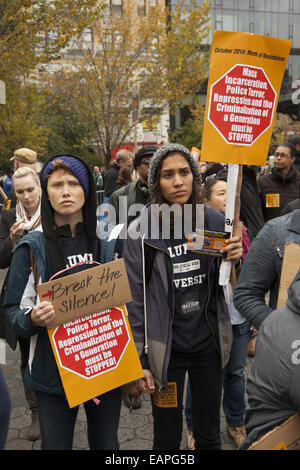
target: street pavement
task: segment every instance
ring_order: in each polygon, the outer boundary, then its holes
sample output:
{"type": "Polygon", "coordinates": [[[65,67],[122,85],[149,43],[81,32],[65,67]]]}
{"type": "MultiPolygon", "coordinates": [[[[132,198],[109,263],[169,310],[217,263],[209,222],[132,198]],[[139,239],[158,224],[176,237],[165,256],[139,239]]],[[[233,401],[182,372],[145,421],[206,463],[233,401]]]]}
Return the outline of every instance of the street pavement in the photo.
{"type": "MultiPolygon", "coordinates": [[[[20,371],[20,355],[18,347],[14,352],[6,345],[6,364],[1,366],[7,381],[11,396],[12,408],[8,435],[5,450],[39,450],[41,441],[39,440],[33,442],[27,439],[27,430],[30,423],[30,413],[25,398],[20,371]]],[[[149,395],[142,396],[142,406],[140,409],[131,411],[122,404],[121,416],[119,428],[119,436],[120,450],[128,451],[137,450],[152,450],[153,422],[151,412],[151,404],[149,395]]],[[[75,429],[73,448],[75,450],[88,450],[85,413],[83,407],[80,407],[75,429]]],[[[234,450],[235,447],[232,440],[226,430],[225,420],[223,411],[221,408],[221,424],[222,446],[222,450],[234,450]]],[[[187,447],[187,432],[185,418],[181,449],[186,451],[187,447]]],[[[245,373],[247,375],[250,368],[250,359],[247,358],[245,373]]]]}

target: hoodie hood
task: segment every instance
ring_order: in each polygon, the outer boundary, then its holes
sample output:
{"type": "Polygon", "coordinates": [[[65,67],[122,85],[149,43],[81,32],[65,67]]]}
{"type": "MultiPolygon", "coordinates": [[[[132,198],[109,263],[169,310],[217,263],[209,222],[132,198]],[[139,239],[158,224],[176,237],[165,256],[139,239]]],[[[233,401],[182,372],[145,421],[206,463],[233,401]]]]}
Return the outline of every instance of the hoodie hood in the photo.
{"type": "Polygon", "coordinates": [[[46,242],[46,247],[51,267],[52,275],[65,268],[64,259],[60,249],[59,240],[59,231],[54,220],[54,211],[49,200],[47,190],[47,176],[51,167],[51,162],[59,158],[64,161],[73,175],[78,179],[83,188],[85,196],[85,202],[83,208],[84,224],[90,245],[90,249],[93,254],[95,260],[97,259],[98,247],[98,240],[96,234],[97,219],[96,218],[96,184],[91,170],[87,164],[77,156],[62,154],[49,158],[42,168],[40,176],[42,189],[41,208],[41,213],[42,227],[46,242]]]}
{"type": "Polygon", "coordinates": [[[299,270],[288,290],[288,298],[287,303],[288,307],[294,311],[296,313],[300,315],[300,268],[299,270]]]}

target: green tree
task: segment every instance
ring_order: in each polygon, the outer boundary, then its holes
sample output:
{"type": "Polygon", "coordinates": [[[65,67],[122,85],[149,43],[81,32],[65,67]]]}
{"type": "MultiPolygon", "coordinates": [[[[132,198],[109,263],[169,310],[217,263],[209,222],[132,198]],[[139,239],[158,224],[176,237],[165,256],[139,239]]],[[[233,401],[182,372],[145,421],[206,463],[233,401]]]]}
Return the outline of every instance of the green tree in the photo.
{"type": "Polygon", "coordinates": [[[179,143],[190,149],[194,146],[201,149],[202,138],[202,134],[204,122],[204,107],[198,104],[190,108],[191,113],[192,117],[184,122],[182,128],[177,130],[172,133],[171,137],[171,141],[179,143]]]}

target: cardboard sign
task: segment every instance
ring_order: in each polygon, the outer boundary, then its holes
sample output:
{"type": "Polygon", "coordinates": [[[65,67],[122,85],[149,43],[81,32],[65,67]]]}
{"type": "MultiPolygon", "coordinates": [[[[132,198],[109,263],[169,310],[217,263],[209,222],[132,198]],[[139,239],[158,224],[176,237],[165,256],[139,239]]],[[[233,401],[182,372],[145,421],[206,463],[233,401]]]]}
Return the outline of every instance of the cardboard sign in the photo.
{"type": "Polygon", "coordinates": [[[69,405],[73,407],[125,384],[138,379],[144,376],[127,317],[126,307],[124,305],[102,311],[48,330],[48,334],[54,354],[56,362],[69,405]]]}
{"type": "Polygon", "coordinates": [[[123,258],[115,261],[101,265],[70,275],[41,284],[36,288],[41,301],[46,300],[53,303],[55,310],[55,320],[48,326],[51,328],[106,309],[127,303],[132,299],[125,266],[123,258]]]}
{"type": "Polygon", "coordinates": [[[288,419],[283,423],[267,433],[262,438],[251,445],[247,450],[300,450],[300,417],[299,412],[288,419]]]}
{"type": "Polygon", "coordinates": [[[291,46],[291,41],[245,33],[240,33],[221,31],[215,31],[213,37],[206,107],[201,153],[201,160],[206,161],[252,165],[265,165],[269,147],[282,80],[291,46]]]}
{"type": "Polygon", "coordinates": [[[277,307],[278,308],[286,304],[288,296],[288,289],[290,285],[294,279],[300,268],[300,245],[292,242],[287,242],[285,245],[284,257],[283,258],[281,276],[278,296],[277,307]]]}

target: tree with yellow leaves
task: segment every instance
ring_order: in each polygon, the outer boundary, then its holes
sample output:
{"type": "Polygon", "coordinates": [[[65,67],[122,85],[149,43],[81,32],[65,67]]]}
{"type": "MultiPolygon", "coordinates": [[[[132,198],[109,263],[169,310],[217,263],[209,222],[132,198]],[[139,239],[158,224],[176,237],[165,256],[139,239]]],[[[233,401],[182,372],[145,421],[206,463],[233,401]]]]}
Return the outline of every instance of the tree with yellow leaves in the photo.
{"type": "Polygon", "coordinates": [[[38,81],[38,70],[42,65],[59,56],[61,50],[70,42],[71,38],[78,38],[86,26],[93,20],[95,16],[100,14],[103,1],[91,0],[0,0],[0,80],[5,81],[7,94],[6,104],[0,104],[0,158],[6,161],[9,155],[19,146],[32,146],[42,154],[46,152],[47,134],[42,111],[45,106],[45,101],[37,85],[38,81]]]}
{"type": "Polygon", "coordinates": [[[86,133],[82,146],[92,145],[104,159],[108,167],[113,151],[128,138],[136,122],[141,122],[148,118],[159,109],[165,108],[172,109],[187,97],[193,100],[207,74],[208,55],[201,47],[208,33],[209,5],[205,1],[201,7],[192,1],[190,7],[184,7],[183,2],[173,11],[167,10],[158,3],[155,7],[150,7],[148,1],[146,16],[139,16],[137,10],[137,2],[129,0],[122,15],[112,14],[103,21],[95,22],[93,26],[94,43],[89,47],[84,47],[78,42],[77,46],[80,58],[76,66],[77,70],[71,73],[59,73],[49,86],[53,93],[53,98],[63,95],[70,103],[70,107],[86,126],[86,133]]]}

